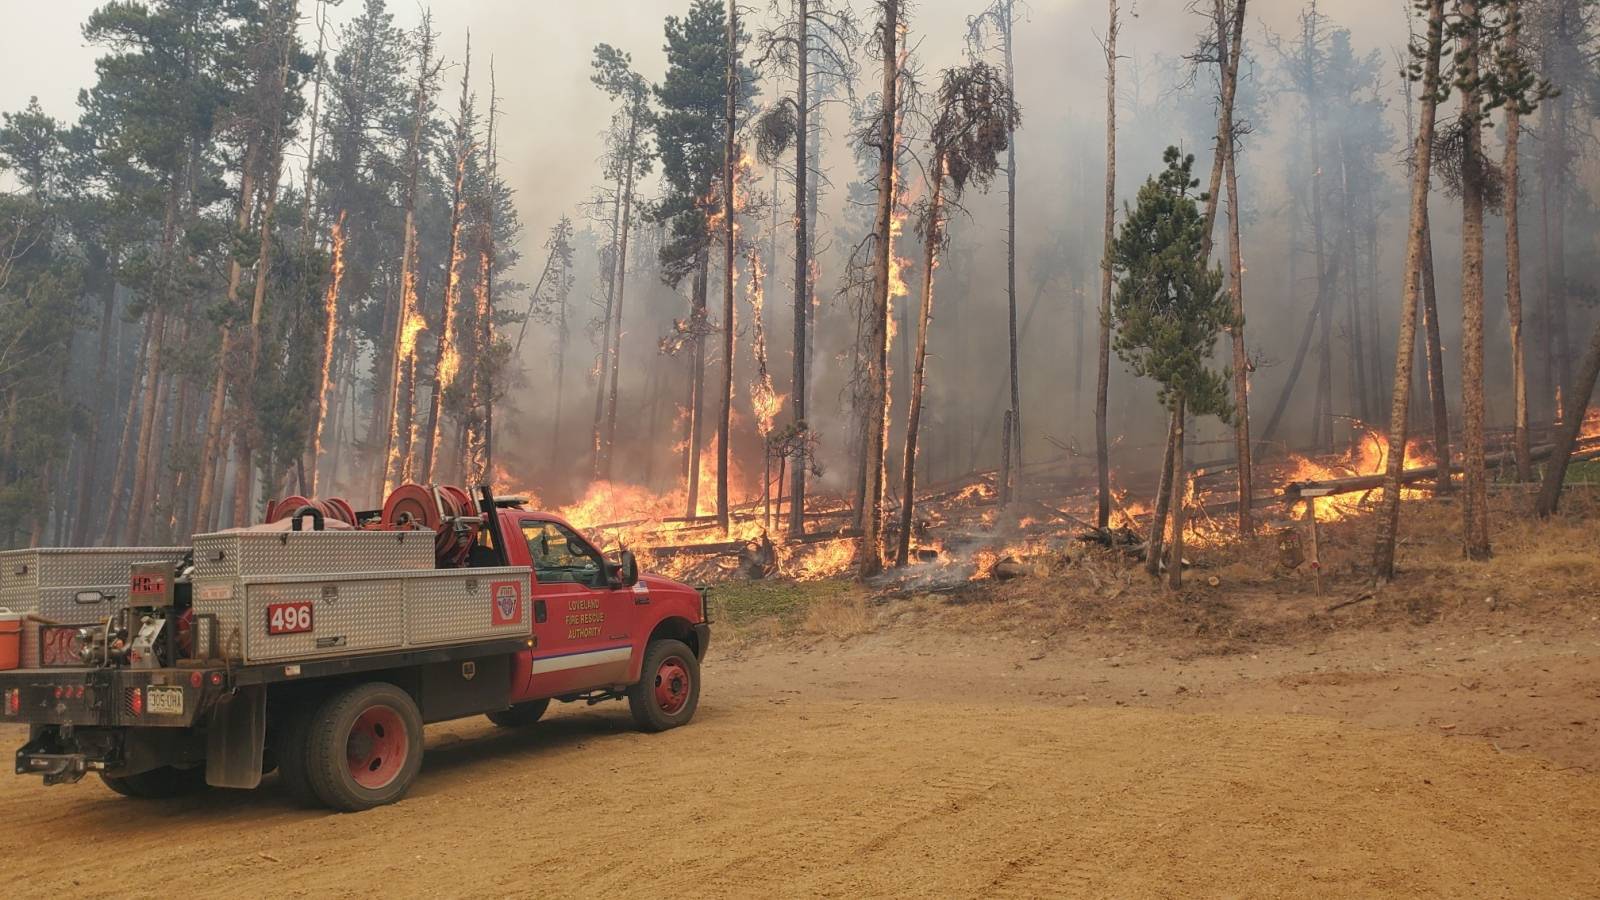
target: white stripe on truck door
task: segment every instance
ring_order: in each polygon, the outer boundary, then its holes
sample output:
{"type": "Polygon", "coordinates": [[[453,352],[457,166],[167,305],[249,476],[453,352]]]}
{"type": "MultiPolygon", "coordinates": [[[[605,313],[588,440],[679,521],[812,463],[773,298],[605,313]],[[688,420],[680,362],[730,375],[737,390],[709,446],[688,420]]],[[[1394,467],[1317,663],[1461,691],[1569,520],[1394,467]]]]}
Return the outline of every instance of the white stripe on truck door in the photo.
{"type": "Polygon", "coordinates": [[[531,672],[535,675],[546,673],[628,661],[632,649],[630,645],[604,649],[546,657],[535,657],[531,664],[531,672]]]}

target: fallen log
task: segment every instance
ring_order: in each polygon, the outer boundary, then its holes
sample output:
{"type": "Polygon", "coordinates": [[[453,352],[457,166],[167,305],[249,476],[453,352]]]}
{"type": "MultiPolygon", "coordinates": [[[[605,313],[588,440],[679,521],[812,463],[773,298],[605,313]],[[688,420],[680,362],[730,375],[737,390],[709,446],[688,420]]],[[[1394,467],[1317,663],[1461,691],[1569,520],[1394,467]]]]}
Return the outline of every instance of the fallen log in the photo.
{"type": "MultiPolygon", "coordinates": [[[[1384,473],[1354,476],[1341,478],[1290,482],[1275,499],[1288,503],[1296,502],[1307,497],[1326,496],[1381,489],[1387,477],[1384,473]]],[[[1431,465],[1424,468],[1404,469],[1400,474],[1400,481],[1402,485],[1423,481],[1437,476],[1437,466],[1431,465]]],[[[1461,466],[1451,466],[1452,474],[1463,472],[1461,466]]]]}

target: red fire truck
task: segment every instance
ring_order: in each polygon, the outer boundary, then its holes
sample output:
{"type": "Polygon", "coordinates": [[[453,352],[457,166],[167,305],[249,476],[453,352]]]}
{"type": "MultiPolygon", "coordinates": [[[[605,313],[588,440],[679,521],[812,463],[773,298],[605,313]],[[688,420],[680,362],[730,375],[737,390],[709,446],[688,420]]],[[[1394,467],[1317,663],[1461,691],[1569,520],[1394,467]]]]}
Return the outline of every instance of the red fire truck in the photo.
{"type": "Polygon", "coordinates": [[[71,783],[94,771],[114,791],[132,797],[165,797],[206,786],[255,788],[271,770],[296,796],[349,812],[394,802],[403,796],[422,767],[424,724],[483,714],[499,726],[518,728],[535,724],[551,703],[626,699],[638,727],[656,732],[690,722],[699,700],[700,666],[710,640],[707,593],[668,579],[639,573],[630,551],[609,558],[567,521],[481,489],[478,499],[455,487],[403,485],[378,511],[358,512],[342,501],[292,498],[273,505],[264,526],[194,536],[192,547],[22,550],[0,554],[0,606],[24,610],[19,668],[0,672],[0,723],[27,723],[30,739],[16,754],[16,772],[43,776],[46,784],[71,783]]]}

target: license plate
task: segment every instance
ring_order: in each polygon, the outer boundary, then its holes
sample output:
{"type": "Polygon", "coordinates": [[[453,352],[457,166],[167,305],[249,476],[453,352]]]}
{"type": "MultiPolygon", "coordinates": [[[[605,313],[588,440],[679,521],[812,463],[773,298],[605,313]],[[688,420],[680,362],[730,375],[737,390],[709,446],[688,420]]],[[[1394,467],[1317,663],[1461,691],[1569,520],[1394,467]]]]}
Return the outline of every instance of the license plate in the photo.
{"type": "Polygon", "coordinates": [[[163,715],[182,715],[184,710],[184,690],[180,687],[170,687],[152,686],[146,689],[146,708],[149,713],[163,715]]]}

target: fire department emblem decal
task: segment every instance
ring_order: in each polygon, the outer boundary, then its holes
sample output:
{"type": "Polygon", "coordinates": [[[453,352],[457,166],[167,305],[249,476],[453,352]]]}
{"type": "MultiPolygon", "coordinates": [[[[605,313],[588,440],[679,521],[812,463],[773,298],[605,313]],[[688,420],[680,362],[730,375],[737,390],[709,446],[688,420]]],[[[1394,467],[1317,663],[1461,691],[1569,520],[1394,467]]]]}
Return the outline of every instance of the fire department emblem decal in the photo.
{"type": "Polygon", "coordinates": [[[493,607],[493,624],[497,626],[515,624],[522,622],[522,606],[521,585],[516,582],[502,582],[493,584],[491,592],[493,607]]]}

